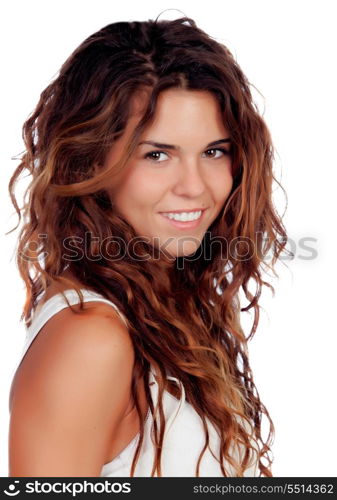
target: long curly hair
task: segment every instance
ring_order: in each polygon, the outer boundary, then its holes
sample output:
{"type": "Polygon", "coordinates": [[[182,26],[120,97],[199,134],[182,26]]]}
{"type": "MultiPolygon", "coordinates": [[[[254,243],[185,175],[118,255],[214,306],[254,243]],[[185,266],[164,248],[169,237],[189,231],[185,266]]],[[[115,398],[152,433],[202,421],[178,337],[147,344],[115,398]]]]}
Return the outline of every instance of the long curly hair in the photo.
{"type": "Polygon", "coordinates": [[[249,361],[247,344],[257,329],[259,318],[259,298],[264,284],[274,291],[272,285],[262,279],[264,268],[271,269],[277,277],[274,267],[287,242],[286,231],[272,201],[273,180],[282,187],[273,174],[274,149],[269,131],[253,99],[249,82],[228,48],[201,30],[191,18],[111,23],[84,40],[63,64],[57,76],[42,92],[37,106],[23,125],[24,151],[9,183],[9,192],[19,220],[15,230],[23,219],[16,251],[16,262],[26,289],[26,299],[20,320],[29,326],[40,296],[45,292],[51,280],[68,285],[78,292],[80,303],[78,314],[84,313],[81,290],[70,280],[59,275],[68,268],[84,287],[96,291],[115,303],[127,320],[135,352],[132,393],[140,421],[140,436],[129,475],[134,475],[144,437],[144,424],[136,389],[140,379],[144,378],[148,403],[154,419],[155,458],[151,475],[162,475],[161,460],[165,420],[162,403],[163,391],[171,386],[166,374],[178,377],[184,385],[187,399],[202,419],[206,441],[195,467],[199,477],[200,463],[209,443],[208,420],[214,425],[221,439],[218,457],[223,475],[230,476],[227,464],[232,466],[236,476],[243,476],[248,467],[258,462],[259,476],[272,476],[272,445],[274,438],[273,422],[257,391],[249,361]],[[146,241],[137,241],[137,252],[130,244],[137,236],[133,228],[114,208],[113,198],[108,192],[136,148],[140,135],[153,119],[159,94],[168,87],[210,91],[219,102],[224,122],[231,134],[233,186],[223,208],[206,233],[194,256],[177,256],[173,265],[146,241]],[[106,168],[105,160],[112,145],[124,132],[130,116],[132,99],[137,90],[149,91],[145,110],[120,159],[106,168]],[[20,209],[15,196],[15,185],[25,170],[31,178],[20,209]],[[158,412],[155,411],[148,385],[151,365],[158,374],[158,412]],[[253,309],[254,323],[248,336],[240,325],[240,313],[253,309]],[[267,418],[269,431],[265,441],[262,436],[262,416],[267,418]],[[239,297],[241,286],[249,305],[242,308],[239,297]],[[255,294],[248,291],[249,280],[255,284],[255,294]],[[121,242],[127,244],[128,252],[121,254],[121,242]],[[110,259],[111,252],[119,258],[110,259]],[[236,457],[235,448],[242,451],[236,457]]]}

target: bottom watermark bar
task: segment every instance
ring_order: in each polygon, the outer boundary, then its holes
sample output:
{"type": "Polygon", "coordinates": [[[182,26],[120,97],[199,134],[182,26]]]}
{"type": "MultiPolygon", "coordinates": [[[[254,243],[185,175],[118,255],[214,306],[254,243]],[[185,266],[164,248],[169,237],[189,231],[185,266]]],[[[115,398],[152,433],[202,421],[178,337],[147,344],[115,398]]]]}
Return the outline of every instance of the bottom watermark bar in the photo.
{"type": "Polygon", "coordinates": [[[225,497],[236,498],[274,498],[282,496],[309,498],[335,498],[336,492],[336,478],[304,478],[293,477],[289,478],[278,477],[268,478],[184,478],[180,477],[160,478],[114,478],[110,477],[100,478],[91,478],[21,477],[5,477],[0,479],[0,492],[1,498],[18,497],[40,496],[41,498],[52,495],[73,498],[80,498],[98,496],[103,498],[120,497],[149,500],[162,498],[190,500],[225,497]]]}

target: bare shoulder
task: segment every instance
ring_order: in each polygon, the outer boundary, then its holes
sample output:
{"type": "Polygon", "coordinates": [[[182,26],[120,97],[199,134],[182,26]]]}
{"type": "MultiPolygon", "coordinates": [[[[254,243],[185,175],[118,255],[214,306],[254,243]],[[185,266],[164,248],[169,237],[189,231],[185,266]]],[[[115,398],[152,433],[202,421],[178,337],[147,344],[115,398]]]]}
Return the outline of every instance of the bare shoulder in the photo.
{"type": "Polygon", "coordinates": [[[85,354],[86,347],[99,351],[110,346],[112,349],[108,351],[107,355],[114,356],[119,356],[130,355],[133,351],[132,344],[128,330],[117,310],[111,305],[98,301],[93,301],[83,302],[83,310],[80,310],[80,306],[78,303],[72,306],[76,313],[67,307],[55,314],[45,323],[37,337],[41,344],[53,352],[56,348],[64,349],[65,347],[70,348],[69,354],[72,354],[71,348],[74,347],[76,352],[80,355],[85,354]]]}
{"type": "Polygon", "coordinates": [[[98,476],[105,459],[108,446],[117,430],[129,403],[134,359],[134,350],[127,328],[113,307],[99,302],[88,302],[83,315],[74,313],[67,307],[50,318],[31,345],[21,365],[16,377],[12,400],[9,435],[9,476],[98,476]]]}

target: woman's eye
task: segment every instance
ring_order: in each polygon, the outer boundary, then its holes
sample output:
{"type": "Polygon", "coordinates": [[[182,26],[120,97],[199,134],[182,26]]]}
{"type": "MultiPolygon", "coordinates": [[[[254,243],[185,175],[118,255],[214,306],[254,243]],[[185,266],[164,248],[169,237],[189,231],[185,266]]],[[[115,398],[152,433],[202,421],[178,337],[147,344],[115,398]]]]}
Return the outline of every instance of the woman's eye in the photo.
{"type": "MultiPolygon", "coordinates": [[[[158,163],[163,161],[166,159],[164,158],[160,159],[161,155],[165,155],[168,156],[166,152],[162,151],[154,150],[156,151],[151,151],[145,154],[144,158],[158,163]]],[[[224,155],[230,155],[230,151],[225,150],[227,149],[219,148],[214,148],[206,150],[206,153],[212,152],[213,154],[207,156],[212,159],[216,159],[220,158],[224,155]],[[215,156],[214,155],[215,152],[219,152],[223,154],[215,156]]]]}
{"type": "Polygon", "coordinates": [[[163,151],[150,151],[152,152],[148,152],[144,157],[144,158],[152,160],[156,162],[159,162],[163,161],[164,160],[158,161],[157,161],[158,157],[162,154],[166,155],[167,154],[163,151]],[[156,154],[157,156],[155,156],[156,154]]]}
{"type": "Polygon", "coordinates": [[[225,149],[221,148],[211,148],[213,149],[209,149],[205,152],[215,152],[217,151],[222,153],[222,155],[214,156],[206,155],[208,156],[212,158],[212,157],[216,159],[222,156],[223,155],[228,155],[231,153],[225,149]]]}

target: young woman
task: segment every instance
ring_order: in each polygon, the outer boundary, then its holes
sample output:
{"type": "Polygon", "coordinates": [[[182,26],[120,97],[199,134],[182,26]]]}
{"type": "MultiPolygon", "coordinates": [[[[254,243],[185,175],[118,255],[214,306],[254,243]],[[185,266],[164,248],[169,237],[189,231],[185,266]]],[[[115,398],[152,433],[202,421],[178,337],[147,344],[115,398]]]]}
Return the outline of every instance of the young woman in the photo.
{"type": "Polygon", "coordinates": [[[28,292],[22,315],[28,328],[26,341],[10,393],[9,466],[11,476],[272,476],[270,450],[274,432],[273,423],[257,392],[249,362],[247,342],[256,332],[262,284],[262,266],[272,268],[287,243],[286,231],[272,203],[273,168],[273,147],[270,134],[253,101],[249,83],[228,49],[198,28],[193,20],[186,17],[172,21],[120,22],[109,25],[87,38],[64,63],[58,76],[43,92],[35,110],[23,126],[26,151],[10,182],[10,193],[20,220],[24,218],[17,251],[17,263],[28,292]],[[19,210],[13,187],[25,168],[32,178],[24,206],[19,210]],[[240,312],[253,308],[256,316],[252,330],[247,337],[240,326],[240,312]],[[263,415],[269,422],[269,436],[263,441],[261,427],[263,415]],[[249,303],[242,309],[238,294],[241,287],[249,303]],[[254,295],[247,289],[251,279],[257,288],[254,295]],[[267,266],[267,253],[273,257],[267,266]]]}

